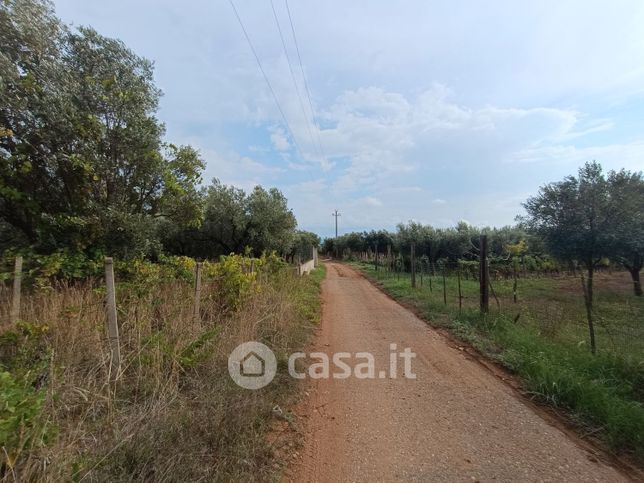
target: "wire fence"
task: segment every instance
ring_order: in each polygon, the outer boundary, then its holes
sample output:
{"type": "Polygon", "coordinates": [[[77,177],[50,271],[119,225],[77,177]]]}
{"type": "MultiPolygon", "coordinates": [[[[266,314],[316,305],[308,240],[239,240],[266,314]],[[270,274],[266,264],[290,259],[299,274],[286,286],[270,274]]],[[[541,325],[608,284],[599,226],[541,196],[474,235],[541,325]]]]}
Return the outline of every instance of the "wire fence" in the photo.
{"type": "MultiPolygon", "coordinates": [[[[516,260],[487,260],[486,265],[487,286],[489,290],[489,310],[491,314],[502,316],[516,323],[532,325],[542,336],[581,345],[588,343],[588,327],[581,273],[574,265],[568,270],[527,270],[516,260]]],[[[352,253],[346,258],[361,262],[378,279],[390,286],[405,290],[411,287],[416,291],[415,295],[434,307],[448,312],[456,318],[459,313],[479,311],[481,307],[481,264],[479,260],[431,260],[425,255],[418,256],[410,250],[406,252],[394,252],[389,250],[352,253]]],[[[595,290],[593,312],[595,336],[599,350],[632,355],[644,360],[644,300],[632,294],[632,283],[628,272],[605,269],[597,271],[594,280],[595,290]]]]}

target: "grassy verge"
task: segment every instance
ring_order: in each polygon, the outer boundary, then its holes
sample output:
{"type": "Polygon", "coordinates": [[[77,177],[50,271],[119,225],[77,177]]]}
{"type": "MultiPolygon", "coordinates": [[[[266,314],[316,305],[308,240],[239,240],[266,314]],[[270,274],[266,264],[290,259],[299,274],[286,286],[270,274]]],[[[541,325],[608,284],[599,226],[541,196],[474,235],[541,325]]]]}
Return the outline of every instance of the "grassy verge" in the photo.
{"type": "Polygon", "coordinates": [[[461,279],[462,307],[458,306],[458,281],[454,276],[446,278],[447,305],[444,301],[442,276],[430,279],[425,275],[422,286],[412,289],[409,274],[387,274],[368,264],[354,264],[392,296],[414,306],[432,324],[444,327],[488,356],[503,364],[520,376],[529,392],[537,399],[568,411],[586,431],[599,435],[617,451],[633,454],[640,463],[644,461],[644,301],[630,294],[630,285],[617,283],[607,275],[597,283],[597,317],[601,322],[598,332],[599,353],[591,356],[587,346],[579,281],[575,279],[526,279],[519,282],[519,303],[513,303],[511,281],[494,281],[495,291],[499,300],[498,307],[492,296],[490,314],[484,318],[478,312],[478,281],[461,279]]]}
{"type": "Polygon", "coordinates": [[[275,408],[288,406],[297,394],[295,382],[280,369],[273,383],[258,391],[245,390],[232,383],[227,371],[227,356],[239,343],[251,340],[262,341],[274,350],[282,368],[291,352],[303,348],[320,318],[319,286],[324,274],[323,266],[307,277],[296,277],[286,268],[269,271],[247,286],[239,283],[244,272],[228,272],[229,283],[205,279],[202,295],[202,322],[192,320],[192,282],[179,279],[171,283],[125,284],[117,288],[124,373],[117,383],[110,382],[103,305],[104,294],[100,286],[84,284],[39,291],[25,297],[22,323],[0,331],[0,439],[4,455],[0,471],[2,481],[231,481],[269,480],[280,472],[268,435],[280,414],[275,408]],[[231,300],[230,286],[245,286],[248,292],[235,310],[223,309],[219,299],[231,300]]]}

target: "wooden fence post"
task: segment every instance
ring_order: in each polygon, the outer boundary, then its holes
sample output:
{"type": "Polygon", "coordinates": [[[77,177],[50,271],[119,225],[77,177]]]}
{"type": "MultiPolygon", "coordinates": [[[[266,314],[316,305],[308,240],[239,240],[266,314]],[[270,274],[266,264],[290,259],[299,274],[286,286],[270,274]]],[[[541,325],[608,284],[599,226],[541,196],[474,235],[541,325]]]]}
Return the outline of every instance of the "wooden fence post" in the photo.
{"type": "Polygon", "coordinates": [[[447,305],[447,300],[446,283],[445,264],[443,264],[442,269],[443,290],[443,292],[444,304],[447,305]]]}
{"type": "Polygon", "coordinates": [[[20,316],[20,309],[21,287],[22,270],[23,260],[22,256],[18,255],[15,259],[13,287],[12,304],[10,315],[10,320],[11,324],[15,324],[18,320],[20,316]]]}
{"type": "Polygon", "coordinates": [[[460,267],[457,271],[458,290],[459,304],[459,314],[461,313],[462,307],[462,297],[461,282],[461,278],[460,267]]]}
{"type": "Polygon", "coordinates": [[[398,262],[400,261],[402,262],[402,259],[398,257],[400,257],[400,252],[396,258],[395,263],[396,279],[399,280],[400,278],[400,273],[402,269],[402,263],[399,264],[398,262]]]}
{"type": "Polygon", "coordinates": [[[518,296],[517,291],[518,287],[517,274],[517,261],[513,259],[513,299],[514,303],[517,303],[518,296]]]}
{"type": "Polygon", "coordinates": [[[374,248],[375,256],[374,260],[375,266],[375,272],[378,272],[378,244],[376,243],[374,248]]]}
{"type": "Polygon", "coordinates": [[[119,340],[119,335],[117,317],[115,286],[113,263],[112,257],[105,257],[106,300],[107,322],[108,335],[111,354],[111,378],[114,379],[118,378],[120,372],[121,358],[119,340]]]}
{"type": "Polygon", "coordinates": [[[487,265],[487,254],[488,248],[487,239],[487,235],[480,235],[480,256],[479,260],[480,268],[479,272],[480,290],[480,311],[486,314],[489,310],[489,285],[487,265]]]}
{"type": "MultiPolygon", "coordinates": [[[[201,322],[200,313],[200,304],[201,292],[202,274],[203,262],[197,262],[195,272],[195,294],[194,307],[193,318],[195,322],[201,322]]],[[[254,268],[251,262],[251,271],[254,268]]]]}
{"type": "Polygon", "coordinates": [[[415,244],[413,241],[411,244],[411,253],[410,257],[411,271],[411,284],[412,288],[416,288],[416,276],[415,255],[415,244]]]}

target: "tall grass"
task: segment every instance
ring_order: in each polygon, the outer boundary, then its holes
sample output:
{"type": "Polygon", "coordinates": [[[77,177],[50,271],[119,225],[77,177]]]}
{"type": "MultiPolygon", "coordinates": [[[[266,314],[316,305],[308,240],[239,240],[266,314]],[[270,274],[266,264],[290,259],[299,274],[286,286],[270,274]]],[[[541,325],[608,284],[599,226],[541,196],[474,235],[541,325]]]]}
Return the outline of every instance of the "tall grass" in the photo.
{"type": "Polygon", "coordinates": [[[602,322],[598,328],[598,354],[593,357],[588,348],[581,287],[577,278],[521,280],[519,284],[519,303],[513,303],[511,281],[494,281],[495,290],[499,299],[499,307],[491,296],[489,315],[481,316],[478,309],[478,281],[462,280],[463,305],[459,311],[456,276],[447,277],[448,304],[444,304],[442,278],[434,277],[431,292],[426,277],[422,286],[412,290],[408,274],[392,275],[374,271],[373,265],[355,264],[393,296],[415,306],[432,324],[445,327],[460,338],[469,342],[479,350],[517,373],[532,396],[541,401],[566,410],[575,418],[583,434],[598,434],[617,451],[634,454],[635,458],[644,464],[644,305],[644,300],[632,295],[630,284],[619,274],[599,276],[596,291],[596,316],[602,322]]]}
{"type": "MultiPolygon", "coordinates": [[[[0,437],[3,449],[1,473],[3,481],[219,481],[269,479],[277,470],[273,450],[266,437],[275,419],[275,406],[284,407],[295,394],[293,381],[281,374],[266,388],[252,392],[235,386],[227,373],[227,356],[241,342],[258,339],[271,347],[280,361],[304,345],[319,317],[319,287],[323,268],[308,277],[296,277],[285,267],[265,273],[252,283],[243,303],[233,310],[222,305],[219,281],[204,284],[201,323],[193,319],[193,287],[190,280],[158,281],[145,287],[124,283],[117,290],[123,373],[116,383],[109,380],[109,354],[105,331],[104,290],[98,282],[59,284],[49,290],[38,290],[25,296],[21,321],[17,327],[4,327],[0,337],[0,398],[0,437]]],[[[7,305],[8,290],[0,292],[2,307],[7,305]]]]}

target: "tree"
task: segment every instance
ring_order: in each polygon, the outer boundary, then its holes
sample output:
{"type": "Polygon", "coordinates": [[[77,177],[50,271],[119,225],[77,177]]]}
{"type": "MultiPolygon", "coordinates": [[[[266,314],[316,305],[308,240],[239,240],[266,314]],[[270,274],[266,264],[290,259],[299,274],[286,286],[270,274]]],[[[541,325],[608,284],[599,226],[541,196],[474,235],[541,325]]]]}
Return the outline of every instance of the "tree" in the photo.
{"type": "Polygon", "coordinates": [[[622,170],[615,173],[611,173],[608,179],[610,194],[617,208],[615,218],[617,226],[616,235],[616,247],[614,256],[630,273],[633,283],[634,295],[639,296],[643,295],[640,277],[640,272],[644,265],[644,179],[641,173],[633,173],[622,170]]]}
{"type": "Polygon", "coordinates": [[[215,178],[210,185],[202,190],[199,196],[203,205],[203,221],[199,227],[180,228],[165,223],[162,236],[164,247],[171,253],[194,256],[202,258],[214,258],[223,254],[240,253],[249,247],[257,256],[265,251],[276,251],[283,254],[290,253],[295,239],[297,223],[292,212],[288,207],[287,200],[279,190],[273,188],[268,191],[258,186],[249,195],[240,188],[225,185],[215,178]]]}
{"type": "Polygon", "coordinates": [[[154,84],[152,63],[134,54],[120,41],[104,37],[89,27],[71,31],[57,20],[49,2],[35,0],[11,0],[0,3],[0,160],[0,220],[4,239],[17,240],[45,253],[64,248],[79,250],[103,250],[118,256],[147,255],[158,243],[155,224],[163,218],[180,225],[198,225],[202,214],[196,186],[204,165],[197,152],[189,147],[176,147],[162,142],[164,127],[155,117],[161,92],[154,84]],[[4,237],[6,231],[15,231],[11,237],[4,237]]]}
{"type": "MultiPolygon", "coordinates": [[[[552,183],[542,187],[537,195],[528,199],[523,205],[527,212],[526,225],[543,239],[550,253],[564,260],[576,261],[582,264],[587,272],[587,278],[583,284],[591,351],[595,354],[596,346],[593,322],[593,278],[595,268],[602,258],[610,256],[616,249],[621,220],[618,200],[611,196],[610,184],[602,172],[601,166],[595,162],[585,164],[580,170],[577,177],[569,176],[560,182],[552,183]]],[[[610,173],[611,179],[615,173],[610,173]]]]}
{"type": "Polygon", "coordinates": [[[305,262],[312,254],[312,249],[320,247],[321,239],[317,234],[308,231],[298,230],[295,234],[291,254],[293,256],[299,255],[305,262]]]}
{"type": "Polygon", "coordinates": [[[247,227],[248,245],[252,247],[256,254],[260,254],[264,251],[277,251],[283,254],[288,253],[293,243],[297,222],[292,212],[288,207],[287,200],[277,188],[267,190],[257,185],[248,197],[248,213],[249,217],[247,227]]]}

